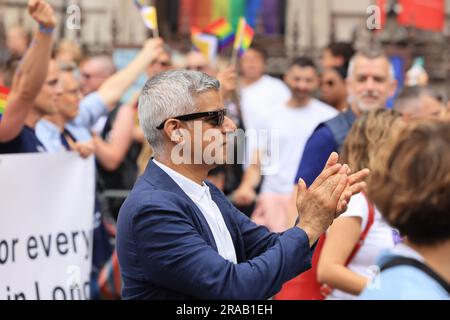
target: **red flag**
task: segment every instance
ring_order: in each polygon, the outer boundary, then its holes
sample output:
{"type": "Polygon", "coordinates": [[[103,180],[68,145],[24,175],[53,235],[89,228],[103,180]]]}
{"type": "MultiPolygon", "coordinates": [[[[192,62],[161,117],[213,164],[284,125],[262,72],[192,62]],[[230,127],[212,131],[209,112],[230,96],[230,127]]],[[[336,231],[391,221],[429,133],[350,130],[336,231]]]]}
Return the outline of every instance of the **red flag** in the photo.
{"type": "Polygon", "coordinates": [[[185,34],[186,34],[190,33],[192,25],[191,17],[192,13],[192,8],[194,0],[181,0],[180,2],[179,15],[179,29],[180,33],[185,34]]]}
{"type": "Polygon", "coordinates": [[[204,28],[211,22],[212,18],[212,14],[213,10],[212,5],[212,1],[208,0],[195,0],[192,7],[191,26],[193,26],[198,27],[203,29],[204,28]]]}
{"type": "Polygon", "coordinates": [[[388,0],[376,0],[376,5],[380,8],[381,20],[381,28],[384,29],[386,22],[387,14],[387,10],[388,0]]]}
{"type": "Polygon", "coordinates": [[[420,29],[432,31],[442,32],[444,28],[445,16],[445,4],[444,0],[399,0],[399,4],[401,5],[401,11],[398,17],[398,24],[405,26],[412,26],[420,29]]]}

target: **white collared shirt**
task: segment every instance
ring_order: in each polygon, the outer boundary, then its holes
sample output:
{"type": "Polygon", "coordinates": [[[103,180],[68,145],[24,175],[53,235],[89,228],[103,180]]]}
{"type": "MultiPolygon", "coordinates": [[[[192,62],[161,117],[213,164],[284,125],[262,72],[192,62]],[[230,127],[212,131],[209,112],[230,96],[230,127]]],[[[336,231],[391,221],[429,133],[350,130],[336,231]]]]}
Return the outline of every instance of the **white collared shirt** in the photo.
{"type": "Polygon", "coordinates": [[[49,121],[44,119],[42,119],[37,122],[35,130],[37,136],[46,149],[47,152],[51,153],[62,152],[68,151],[62,143],[61,136],[61,131],[56,125],[49,121]]]}
{"type": "Polygon", "coordinates": [[[212,199],[209,188],[205,183],[201,186],[177,172],[157,161],[153,160],[156,165],[157,165],[174,180],[181,189],[187,194],[200,210],[205,218],[212,232],[219,254],[225,259],[236,264],[237,263],[237,259],[235,250],[229,230],[228,230],[222,215],[216,203],[212,199]]]}

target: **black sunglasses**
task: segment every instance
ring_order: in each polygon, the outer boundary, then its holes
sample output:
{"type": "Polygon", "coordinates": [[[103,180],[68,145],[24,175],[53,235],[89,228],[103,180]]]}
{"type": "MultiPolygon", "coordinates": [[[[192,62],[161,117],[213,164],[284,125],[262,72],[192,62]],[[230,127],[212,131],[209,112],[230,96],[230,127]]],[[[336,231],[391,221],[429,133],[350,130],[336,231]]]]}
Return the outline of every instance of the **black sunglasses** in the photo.
{"type": "MultiPolygon", "coordinates": [[[[189,121],[198,119],[203,118],[207,118],[206,121],[211,121],[213,125],[219,127],[223,125],[225,117],[227,112],[225,108],[220,110],[207,112],[196,113],[184,115],[172,118],[170,119],[174,119],[182,121],[189,121]]],[[[165,124],[169,119],[168,119],[164,121],[155,129],[161,130],[163,129],[165,124]]]]}

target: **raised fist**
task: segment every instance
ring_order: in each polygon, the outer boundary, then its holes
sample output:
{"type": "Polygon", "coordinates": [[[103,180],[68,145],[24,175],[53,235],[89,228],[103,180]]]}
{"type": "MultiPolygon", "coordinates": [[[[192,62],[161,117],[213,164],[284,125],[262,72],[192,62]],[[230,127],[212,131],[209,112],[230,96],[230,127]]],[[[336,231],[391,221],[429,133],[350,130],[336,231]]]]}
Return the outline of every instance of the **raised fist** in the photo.
{"type": "Polygon", "coordinates": [[[28,5],[28,9],[29,13],[34,20],[41,26],[48,28],[54,28],[56,25],[56,19],[52,8],[46,1],[40,0],[29,0],[28,5]]]}

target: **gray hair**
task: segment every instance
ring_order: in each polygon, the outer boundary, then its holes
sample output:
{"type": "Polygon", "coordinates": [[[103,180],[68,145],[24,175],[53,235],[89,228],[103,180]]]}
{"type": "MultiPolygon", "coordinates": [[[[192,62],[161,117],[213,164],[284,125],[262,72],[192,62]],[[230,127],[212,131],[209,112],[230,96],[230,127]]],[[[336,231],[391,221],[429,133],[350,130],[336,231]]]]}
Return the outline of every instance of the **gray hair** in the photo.
{"type": "Polygon", "coordinates": [[[161,123],[168,119],[178,116],[193,113],[197,111],[197,107],[195,103],[195,98],[200,94],[210,90],[214,90],[218,91],[220,87],[219,81],[204,73],[195,71],[178,70],[160,73],[147,81],[139,98],[138,113],[139,111],[139,122],[146,138],[156,153],[161,152],[165,140],[164,131],[156,129],[161,123]]]}
{"type": "Polygon", "coordinates": [[[348,71],[347,73],[347,77],[349,78],[354,75],[356,60],[361,57],[368,58],[366,59],[374,60],[379,58],[383,58],[386,59],[389,64],[389,72],[390,78],[391,80],[395,80],[395,72],[392,64],[390,61],[389,57],[382,51],[378,49],[367,49],[359,51],[358,51],[352,58],[349,63],[348,71]]]}
{"type": "Polygon", "coordinates": [[[394,104],[394,109],[402,113],[416,112],[420,108],[420,98],[426,96],[432,97],[437,100],[439,99],[435,93],[430,87],[422,86],[412,86],[408,87],[404,87],[397,97],[394,104]]]}
{"type": "Polygon", "coordinates": [[[92,61],[101,66],[102,73],[106,76],[110,76],[117,72],[117,69],[114,62],[112,55],[106,54],[95,54],[97,55],[92,55],[85,59],[84,62],[91,61],[92,61]]]}

